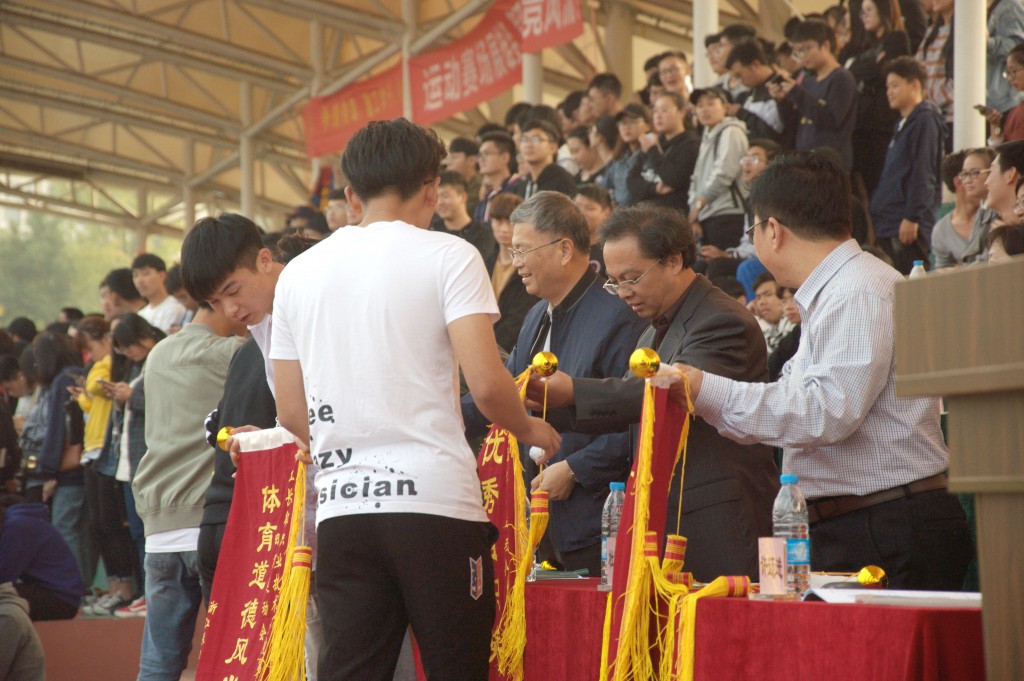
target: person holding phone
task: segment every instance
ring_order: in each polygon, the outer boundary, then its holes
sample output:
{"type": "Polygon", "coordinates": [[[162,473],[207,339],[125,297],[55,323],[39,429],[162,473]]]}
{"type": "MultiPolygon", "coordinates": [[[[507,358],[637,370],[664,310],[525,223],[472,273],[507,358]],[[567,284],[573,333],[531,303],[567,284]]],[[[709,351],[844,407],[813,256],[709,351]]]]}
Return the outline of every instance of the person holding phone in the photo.
{"type": "MultiPolygon", "coordinates": [[[[1002,143],[1024,139],[1024,101],[1013,107],[1004,115],[994,108],[979,104],[973,107],[986,118],[990,126],[990,135],[988,141],[989,147],[995,147],[1002,143]]],[[[1017,93],[1024,92],[1024,43],[1013,48],[1007,56],[1005,63],[1005,70],[1002,75],[1017,93]]]]}

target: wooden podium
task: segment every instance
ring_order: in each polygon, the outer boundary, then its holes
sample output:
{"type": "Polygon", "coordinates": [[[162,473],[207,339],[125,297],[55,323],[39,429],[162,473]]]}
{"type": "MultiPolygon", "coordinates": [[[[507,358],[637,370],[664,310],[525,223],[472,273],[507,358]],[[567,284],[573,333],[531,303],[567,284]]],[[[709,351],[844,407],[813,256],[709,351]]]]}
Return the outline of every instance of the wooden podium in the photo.
{"type": "Polygon", "coordinates": [[[1024,259],[1018,257],[1011,263],[939,271],[922,278],[896,284],[895,318],[897,390],[901,396],[945,396],[947,405],[950,458],[950,490],[976,494],[979,572],[982,591],[986,674],[988,680],[1024,679],[1024,259]]]}

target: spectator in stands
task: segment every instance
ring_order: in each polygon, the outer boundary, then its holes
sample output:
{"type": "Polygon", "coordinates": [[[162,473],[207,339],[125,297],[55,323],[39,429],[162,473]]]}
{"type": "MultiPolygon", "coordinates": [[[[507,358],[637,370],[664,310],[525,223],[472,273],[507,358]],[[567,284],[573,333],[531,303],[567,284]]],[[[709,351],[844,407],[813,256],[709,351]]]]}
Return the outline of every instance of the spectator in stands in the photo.
{"type": "Polygon", "coordinates": [[[467,190],[467,210],[469,215],[473,215],[479,202],[481,193],[482,178],[477,171],[477,160],[480,146],[474,141],[465,137],[455,137],[449,145],[448,154],[444,161],[446,170],[458,172],[465,178],[467,190]]]}
{"type": "Polygon", "coordinates": [[[319,212],[314,212],[306,221],[304,225],[301,229],[297,230],[297,234],[304,238],[318,241],[330,235],[331,231],[324,215],[319,212]]]}
{"type": "MultiPolygon", "coordinates": [[[[65,620],[76,617],[84,587],[73,555],[66,542],[50,522],[49,509],[43,503],[27,503],[25,499],[12,495],[0,496],[0,584],[11,582],[19,595],[28,602],[32,621],[65,620]]],[[[2,638],[8,638],[10,630],[0,628],[4,632],[2,638]]],[[[0,672],[8,671],[0,665],[0,672]]]]}
{"type": "Polygon", "coordinates": [[[591,110],[596,120],[604,116],[615,116],[622,108],[621,102],[622,88],[621,81],[614,73],[599,73],[588,83],[587,95],[590,101],[591,110]]]}
{"type": "Polygon", "coordinates": [[[946,156],[942,163],[942,177],[946,187],[954,194],[954,209],[937,222],[933,230],[931,248],[935,268],[943,268],[985,260],[985,244],[992,223],[996,216],[994,211],[981,205],[987,196],[983,177],[989,173],[994,152],[987,148],[960,150],[946,156]]]}
{"type": "Polygon", "coordinates": [[[182,282],[181,275],[181,268],[180,264],[175,264],[168,270],[166,282],[166,288],[169,293],[182,304],[186,311],[181,323],[172,327],[172,332],[175,332],[193,319],[198,306],[188,293],[182,282]]]}
{"type": "Polygon", "coordinates": [[[835,36],[835,44],[833,48],[833,52],[837,58],[843,49],[849,42],[851,33],[850,31],[849,14],[846,7],[842,5],[835,5],[827,8],[823,13],[822,17],[827,25],[831,28],[835,36]]]}
{"type": "MultiPolygon", "coordinates": [[[[19,438],[23,431],[27,415],[33,409],[37,396],[33,382],[21,368],[18,358],[13,355],[0,355],[0,386],[4,394],[4,400],[9,406],[13,405],[12,424],[19,438]]],[[[21,354],[27,358],[31,356],[31,352],[27,349],[21,354]]]]}
{"type": "Polygon", "coordinates": [[[729,61],[733,49],[737,46],[744,43],[758,43],[755,27],[745,23],[735,23],[726,26],[718,35],[717,52],[717,60],[719,67],[714,71],[721,76],[716,85],[729,94],[732,102],[742,102],[750,88],[744,81],[731,71],[729,61]]]}
{"type": "Polygon", "coordinates": [[[649,107],[652,101],[650,90],[651,79],[658,75],[658,62],[660,61],[662,54],[656,54],[649,58],[644,63],[644,74],[647,81],[644,88],[637,93],[642,105],[649,107]]]}
{"type": "Polygon", "coordinates": [[[766,271],[757,277],[754,282],[755,298],[751,308],[758,320],[761,330],[764,335],[769,355],[774,352],[780,341],[792,328],[792,324],[783,313],[783,302],[780,296],[779,288],[773,275],[766,271]]]}
{"type": "Polygon", "coordinates": [[[527,102],[517,102],[510,107],[506,112],[503,122],[506,130],[510,135],[514,134],[520,116],[529,111],[533,106],[527,102]]]}
{"type": "Polygon", "coordinates": [[[780,338],[774,351],[770,353],[768,358],[769,382],[778,380],[786,363],[795,355],[799,347],[800,337],[800,312],[794,298],[796,290],[791,288],[779,287],[776,292],[782,303],[782,314],[791,326],[791,330],[780,338]]]}
{"type": "Polygon", "coordinates": [[[594,124],[589,130],[589,141],[591,148],[597,152],[603,164],[604,171],[601,175],[600,183],[603,183],[607,173],[607,169],[617,156],[615,152],[618,145],[618,128],[615,116],[603,116],[596,119],[594,124]]]}
{"type": "Polygon", "coordinates": [[[1008,224],[1015,222],[1013,210],[1016,197],[1016,189],[1018,182],[1024,174],[1024,140],[1003,143],[995,149],[996,155],[991,165],[985,184],[987,191],[987,207],[995,211],[1003,222],[1008,224]]]}
{"type": "Polygon", "coordinates": [[[86,315],[79,308],[73,307],[65,307],[60,310],[57,318],[58,323],[74,325],[86,315]]]}
{"type": "Polygon", "coordinates": [[[745,191],[740,185],[741,167],[740,160],[745,154],[749,145],[744,124],[734,117],[726,115],[730,96],[719,87],[694,90],[690,99],[696,110],[698,120],[703,127],[703,133],[696,163],[688,194],[689,222],[695,234],[702,242],[724,249],[738,246],[743,232],[745,191]]]}
{"type": "Polygon", "coordinates": [[[30,319],[26,317],[15,317],[8,325],[6,330],[14,342],[15,346],[15,354],[18,355],[33,341],[37,334],[37,328],[34,322],[30,319]]]}
{"type": "MultiPolygon", "coordinates": [[[[679,94],[684,105],[688,101],[689,91],[687,80],[690,74],[690,67],[684,52],[676,51],[670,51],[664,53],[658,63],[658,74],[664,91],[679,94]]],[[[656,103],[652,97],[652,108],[656,103]]]]}
{"type": "Polygon", "coordinates": [[[329,192],[327,205],[324,213],[326,218],[329,230],[333,232],[340,228],[348,225],[347,201],[344,189],[334,189],[329,192]]]}
{"type": "Polygon", "coordinates": [[[245,327],[203,303],[193,323],[154,347],[145,363],[146,409],[160,418],[147,418],[145,428],[147,448],[132,483],[139,516],[143,519],[146,537],[145,588],[147,612],[140,658],[140,681],[178,677],[186,666],[201,597],[197,552],[204,494],[214,469],[201,424],[222,395],[229,362],[241,343],[245,327]]]}
{"type": "Polygon", "coordinates": [[[611,195],[604,187],[590,184],[579,187],[573,201],[583,214],[587,221],[591,237],[590,259],[592,268],[601,275],[605,274],[604,268],[603,253],[597,233],[600,226],[611,215],[613,208],[613,203],[611,195]]]}
{"type": "Polygon", "coordinates": [[[147,253],[136,257],[131,266],[133,283],[141,296],[147,300],[147,305],[138,311],[138,314],[152,324],[166,333],[170,332],[171,327],[180,324],[185,315],[185,308],[169,294],[166,288],[166,265],[161,257],[147,253]]]}
{"type": "Polygon", "coordinates": [[[988,250],[989,254],[988,263],[993,264],[1000,264],[1006,262],[1012,257],[1024,253],[1024,223],[1014,223],[993,228],[988,237],[988,250]]]}
{"type": "Polygon", "coordinates": [[[559,147],[559,136],[558,131],[553,124],[546,120],[536,119],[524,124],[520,145],[520,151],[523,163],[528,166],[528,172],[514,185],[508,189],[527,199],[537,192],[547,190],[558,191],[569,196],[575,193],[576,182],[571,174],[553,161],[559,147]]]}
{"type": "Polygon", "coordinates": [[[484,260],[492,257],[497,248],[493,235],[486,226],[472,219],[467,210],[467,188],[465,179],[461,173],[449,170],[441,173],[437,197],[436,212],[442,221],[439,225],[435,219],[430,229],[438,231],[458,236],[473,245],[480,253],[484,260]]]}
{"type": "Polygon", "coordinates": [[[822,21],[808,20],[799,24],[793,31],[792,40],[795,55],[799,57],[804,68],[809,72],[799,84],[792,78],[783,73],[780,82],[769,84],[772,96],[795,107],[801,116],[796,135],[796,150],[811,150],[820,146],[830,146],[838,152],[847,171],[852,167],[852,134],[856,119],[856,82],[848,70],[839,65],[834,54],[835,37],[831,28],[822,21]]]}
{"type": "Polygon", "coordinates": [[[802,66],[801,62],[793,53],[793,47],[788,41],[784,41],[776,47],[776,57],[779,67],[797,81],[802,77],[802,66]]]}
{"type": "MultiPolygon", "coordinates": [[[[1013,48],[1024,43],[1024,4],[1018,0],[988,0],[987,43],[986,48],[987,66],[986,89],[986,106],[1004,115],[1024,101],[1023,88],[1019,88],[1013,83],[1013,79],[1004,77],[1004,73],[1010,70],[1011,66],[1008,58],[1013,48]]],[[[1019,56],[1013,68],[1020,69],[1024,66],[1024,62],[1019,56]]]]}
{"type": "Polygon", "coordinates": [[[498,248],[494,256],[486,261],[501,317],[494,325],[495,337],[499,346],[508,354],[514,346],[526,314],[538,299],[527,292],[513,264],[510,252],[512,241],[513,229],[509,220],[512,213],[523,201],[522,197],[506,192],[493,197],[491,209],[491,226],[498,248]]]}
{"type": "Polygon", "coordinates": [[[645,106],[653,106],[653,102],[662,94],[668,91],[664,86],[658,73],[656,73],[648,78],[648,84],[646,89],[649,103],[645,103],[645,106]]]}
{"type": "Polygon", "coordinates": [[[489,221],[489,203],[492,198],[507,191],[517,169],[516,162],[516,146],[514,140],[508,134],[497,132],[489,132],[481,138],[478,155],[479,173],[482,179],[481,196],[473,216],[478,223],[485,224],[489,221]]]}
{"type": "Polygon", "coordinates": [[[106,320],[110,321],[116,316],[125,312],[137,312],[146,306],[146,302],[139,293],[133,281],[132,271],[128,268],[118,268],[110,271],[99,285],[99,289],[101,309],[106,320]]]}
{"type": "Polygon", "coordinates": [[[745,287],[734,276],[720,276],[709,280],[713,284],[745,307],[747,306],[748,301],[745,287]]]}
{"type": "Polygon", "coordinates": [[[924,85],[927,75],[923,65],[911,57],[900,57],[886,64],[885,70],[889,105],[900,114],[900,119],[895,128],[878,187],[871,199],[871,215],[874,225],[877,244],[892,257],[897,270],[907,275],[913,266],[913,261],[927,259],[932,231],[941,199],[941,171],[944,127],[941,114],[931,102],[924,101],[924,85]]]}
{"type": "Polygon", "coordinates": [[[733,77],[747,88],[745,96],[727,107],[728,115],[734,116],[745,123],[749,138],[765,138],[780,142],[782,138],[784,125],[778,102],[771,96],[768,87],[769,80],[775,77],[775,70],[758,42],[750,40],[740,43],[731,49],[726,64],[733,77]]]}
{"type": "Polygon", "coordinates": [[[587,93],[581,90],[577,90],[569,93],[556,107],[560,120],[560,129],[563,136],[567,135],[571,130],[583,124],[580,121],[580,109],[582,104],[582,100],[587,97],[587,93]]]}
{"type": "MultiPolygon", "coordinates": [[[[915,57],[924,64],[927,75],[925,97],[937,107],[943,115],[947,130],[946,138],[951,146],[953,114],[953,98],[954,94],[953,75],[953,26],[954,0],[934,0],[932,9],[934,20],[917,52],[915,57]]],[[[946,148],[947,153],[952,148],[946,148]]]]}
{"type": "MultiPolygon", "coordinates": [[[[678,92],[668,92],[655,99],[653,114],[654,131],[646,134],[640,138],[642,154],[631,170],[627,180],[627,185],[634,202],[649,201],[682,210],[687,210],[687,199],[691,179],[700,147],[700,138],[695,131],[685,128],[685,102],[678,92]]],[[[679,63],[679,60],[663,59],[662,63],[679,63]]]]}
{"type": "Polygon", "coordinates": [[[580,169],[574,179],[577,185],[585,183],[594,183],[603,181],[606,170],[606,164],[598,150],[591,146],[589,129],[583,127],[579,127],[572,130],[567,137],[567,143],[573,160],[580,169]]]}
{"type": "Polygon", "coordinates": [[[880,178],[893,128],[899,116],[889,105],[886,94],[886,84],[882,69],[893,59],[910,54],[909,38],[902,28],[902,18],[897,0],[861,0],[859,17],[863,30],[857,32],[857,42],[851,42],[843,53],[848,55],[845,64],[856,80],[858,90],[856,123],[853,134],[853,170],[860,174],[869,195],[874,192],[880,178]]]}
{"type": "Polygon", "coordinates": [[[643,153],[640,144],[640,138],[651,130],[651,115],[648,108],[640,104],[632,103],[626,105],[615,117],[618,135],[618,140],[613,153],[614,159],[610,165],[604,179],[604,186],[611,192],[614,202],[619,205],[630,205],[635,202],[628,189],[628,175],[643,153]]]}
{"type": "MultiPolygon", "coordinates": [[[[989,146],[995,147],[1004,142],[1024,139],[1024,102],[1019,102],[1008,110],[1002,111],[994,107],[982,107],[981,111],[986,117],[990,126],[989,146]]],[[[1012,48],[1005,59],[1005,69],[1002,73],[1003,78],[1019,96],[1024,90],[1024,44],[1019,44],[1012,48]]],[[[1021,7],[1016,3],[1001,3],[1014,5],[1021,7]]]]}

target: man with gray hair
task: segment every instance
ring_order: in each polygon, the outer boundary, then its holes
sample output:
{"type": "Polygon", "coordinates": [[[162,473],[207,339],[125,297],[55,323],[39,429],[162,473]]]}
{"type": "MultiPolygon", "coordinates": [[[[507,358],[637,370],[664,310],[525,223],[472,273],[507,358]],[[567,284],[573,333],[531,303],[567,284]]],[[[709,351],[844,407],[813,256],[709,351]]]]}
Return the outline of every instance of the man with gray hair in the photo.
{"type": "MultiPolygon", "coordinates": [[[[604,378],[621,376],[628,365],[628,358],[645,325],[627,306],[601,289],[606,280],[589,267],[590,235],[587,220],[569,197],[557,191],[540,191],[514,210],[510,218],[514,231],[510,254],[528,292],[541,299],[528,313],[506,366],[514,376],[524,371],[538,351],[551,351],[559,360],[559,370],[573,377],[604,378]]],[[[592,576],[600,574],[601,511],[611,482],[626,480],[630,466],[628,433],[625,428],[621,432],[603,435],[565,434],[561,448],[544,471],[543,480],[532,478],[532,490],[540,488],[550,493],[550,532],[557,559],[566,570],[587,568],[592,576]]],[[[463,411],[468,437],[485,434],[488,422],[475,407],[472,394],[463,397],[463,411]]],[[[533,462],[525,459],[524,468],[531,470],[533,462]]],[[[529,451],[529,443],[522,443],[521,452],[529,451]]]]}

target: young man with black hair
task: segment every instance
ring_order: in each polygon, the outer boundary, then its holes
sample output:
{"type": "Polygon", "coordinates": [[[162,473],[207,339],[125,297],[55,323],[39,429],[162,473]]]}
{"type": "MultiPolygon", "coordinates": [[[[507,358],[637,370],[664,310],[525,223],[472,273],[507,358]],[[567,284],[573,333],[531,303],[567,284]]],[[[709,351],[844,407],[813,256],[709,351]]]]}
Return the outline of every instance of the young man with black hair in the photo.
{"type": "Polygon", "coordinates": [[[558,153],[560,138],[557,128],[547,120],[532,120],[524,123],[520,143],[520,151],[523,164],[528,166],[528,172],[508,190],[529,199],[534,193],[547,190],[560,192],[570,197],[575,193],[576,185],[573,175],[555,162],[555,155],[558,153]]]}
{"type": "Polygon", "coordinates": [[[750,88],[743,80],[734,74],[729,66],[729,59],[734,48],[745,43],[757,43],[756,29],[752,25],[744,23],[735,23],[726,26],[717,36],[717,57],[721,71],[715,70],[721,77],[716,85],[726,91],[734,102],[740,102],[748,92],[750,88]]]}
{"type": "Polygon", "coordinates": [[[131,266],[132,280],[140,295],[147,300],[147,305],[138,311],[138,314],[155,327],[160,329],[169,334],[173,326],[180,326],[186,311],[183,305],[170,295],[166,288],[167,269],[163,259],[153,254],[146,253],[136,257],[131,266]]]}
{"type": "Polygon", "coordinates": [[[492,326],[498,308],[479,252],[461,239],[424,229],[435,209],[444,146],[435,134],[403,119],[371,122],[348,141],[342,160],[343,172],[364,204],[363,227],[343,230],[296,258],[281,275],[275,295],[271,354],[275,371],[275,394],[280,424],[293,433],[318,467],[317,588],[325,637],[317,673],[322,681],[389,679],[407,626],[411,623],[426,669],[439,679],[486,679],[494,614],[492,546],[494,527],[487,521],[475,461],[456,410],[458,366],[487,419],[505,426],[520,440],[542,447],[549,459],[560,447],[560,437],[546,422],[528,416],[499,357],[492,326]],[[310,424],[308,407],[317,414],[310,424]]]}
{"type": "Polygon", "coordinates": [[[852,166],[852,135],[856,120],[857,83],[852,74],[838,63],[834,54],[836,41],[834,32],[825,21],[811,19],[799,23],[792,33],[793,54],[800,59],[803,67],[809,72],[800,84],[783,72],[779,73],[781,80],[770,82],[768,86],[773,98],[796,109],[800,117],[796,133],[796,150],[809,151],[820,146],[835,148],[848,172],[852,166]]]}
{"type": "Polygon", "coordinates": [[[894,261],[896,269],[908,275],[915,260],[926,260],[930,249],[931,235],[941,200],[941,169],[944,145],[944,124],[941,113],[933,103],[924,100],[924,85],[927,75],[923,65],[911,57],[898,57],[884,67],[888,101],[891,108],[899,112],[900,118],[895,127],[878,185],[871,197],[870,209],[877,243],[894,261]]]}
{"type": "Polygon", "coordinates": [[[324,214],[327,222],[328,228],[332,233],[348,224],[347,200],[345,194],[344,189],[332,189],[328,195],[328,199],[324,214]]]}
{"type": "Polygon", "coordinates": [[[678,363],[688,378],[696,416],[736,442],[758,442],[784,448],[783,472],[798,474],[810,515],[811,562],[815,570],[850,572],[870,563],[884,568],[891,588],[960,590],[974,549],[960,502],[946,491],[949,459],[940,426],[940,401],[932,398],[900,398],[896,392],[893,325],[894,285],[903,278],[897,271],[866,252],[851,237],[848,171],[813,152],[780,156],[754,180],[750,200],[755,216],[752,239],[759,257],[781,286],[798,289],[795,298],[804,328],[799,348],[775,384],[748,383],[678,363]],[[793,201],[793,187],[801,187],[801,200],[793,201]]]}
{"type": "Polygon", "coordinates": [[[497,249],[497,243],[490,228],[471,218],[468,209],[468,189],[463,174],[449,170],[441,173],[437,200],[436,217],[431,224],[431,230],[457,236],[472,244],[480,253],[484,261],[493,256],[497,249]]]}
{"type": "Polygon", "coordinates": [[[749,139],[766,138],[781,143],[785,125],[778,103],[769,93],[768,82],[774,77],[776,72],[758,41],[750,40],[740,43],[731,49],[726,64],[730,74],[747,88],[742,98],[737,99],[728,108],[729,115],[735,116],[746,124],[749,139]]]}
{"type": "Polygon", "coordinates": [[[482,136],[477,157],[480,177],[482,177],[484,195],[480,200],[473,214],[473,219],[482,224],[489,225],[490,218],[488,208],[490,200],[499,194],[507,191],[517,170],[516,159],[516,145],[511,136],[501,132],[490,132],[482,136]]]}
{"type": "MultiPolygon", "coordinates": [[[[765,340],[753,316],[740,304],[692,270],[696,257],[696,241],[685,217],[677,211],[648,205],[618,209],[600,229],[609,281],[604,288],[630,306],[639,318],[650,322],[636,346],[655,348],[664,362],[683,361],[733,376],[736,380],[762,382],[768,377],[765,340]]],[[[668,499],[667,531],[688,537],[687,568],[702,582],[720,575],[757,575],[757,537],[770,533],[772,504],[778,489],[778,471],[769,447],[740,444],[719,435],[710,425],[696,418],[691,425],[684,483],[686,493],[681,522],[678,518],[681,464],[677,465],[668,499]]],[[[636,426],[640,421],[643,397],[643,381],[629,374],[622,380],[573,378],[560,371],[547,379],[547,387],[531,381],[527,396],[538,402],[547,390],[549,420],[563,432],[606,433],[636,426]]]]}
{"type": "Polygon", "coordinates": [[[595,119],[605,116],[615,116],[623,107],[621,102],[622,88],[621,81],[614,73],[599,73],[592,78],[588,85],[587,93],[595,119]]]}
{"type": "Polygon", "coordinates": [[[101,308],[104,318],[108,321],[125,312],[138,312],[146,306],[146,302],[139,293],[133,281],[132,271],[128,268],[119,268],[109,272],[100,283],[99,290],[101,308]]]}
{"type": "Polygon", "coordinates": [[[480,200],[482,177],[477,171],[477,160],[480,146],[474,140],[464,137],[455,137],[449,145],[449,154],[445,161],[445,169],[461,174],[465,181],[467,197],[467,211],[469,215],[473,215],[480,200]]]}
{"type": "MultiPolygon", "coordinates": [[[[687,84],[687,79],[690,74],[690,66],[684,53],[680,51],[669,51],[662,54],[658,62],[658,74],[665,91],[679,94],[683,102],[687,102],[689,95],[689,88],[687,84]]],[[[653,97],[650,105],[653,107],[655,103],[653,97]]]]}

